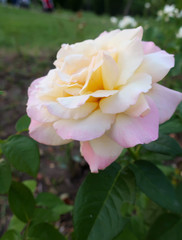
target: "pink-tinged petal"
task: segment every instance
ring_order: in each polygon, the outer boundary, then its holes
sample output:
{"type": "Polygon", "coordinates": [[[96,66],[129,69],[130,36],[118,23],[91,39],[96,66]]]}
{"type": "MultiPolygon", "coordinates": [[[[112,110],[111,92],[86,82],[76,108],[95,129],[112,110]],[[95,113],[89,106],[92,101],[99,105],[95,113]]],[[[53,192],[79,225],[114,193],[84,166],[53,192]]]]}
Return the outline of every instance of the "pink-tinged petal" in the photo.
{"type": "Polygon", "coordinates": [[[75,109],[71,109],[63,107],[60,103],[56,102],[52,102],[47,104],[47,108],[50,113],[63,119],[75,119],[83,118],[87,116],[92,112],[98,107],[98,103],[96,102],[87,102],[81,106],[75,109]]]}
{"type": "Polygon", "coordinates": [[[155,42],[142,41],[143,48],[144,54],[148,54],[160,51],[162,50],[157,46],[153,43],[155,42]]]}
{"type": "Polygon", "coordinates": [[[60,120],[54,123],[54,127],[56,130],[58,135],[64,139],[72,139],[80,141],[88,141],[97,138],[101,136],[109,129],[110,129],[111,125],[114,121],[114,115],[107,114],[103,114],[100,110],[97,110],[92,113],[86,118],[77,120],[60,120]]]}
{"type": "Polygon", "coordinates": [[[101,100],[100,103],[100,107],[103,113],[105,113],[114,114],[123,112],[129,108],[130,106],[135,104],[140,94],[148,92],[151,87],[151,83],[152,83],[150,75],[143,73],[141,74],[135,74],[126,85],[122,87],[120,91],[114,95],[101,100]]]}
{"type": "Polygon", "coordinates": [[[128,108],[125,112],[125,114],[129,115],[131,117],[139,117],[139,116],[143,117],[149,113],[150,109],[149,105],[143,94],[141,94],[138,98],[137,102],[133,105],[128,108]]]}
{"type": "Polygon", "coordinates": [[[155,52],[145,55],[143,61],[141,65],[138,69],[137,72],[144,72],[152,76],[152,80],[153,82],[157,82],[164,78],[172,67],[174,67],[174,56],[171,54],[166,53],[168,52],[162,51],[159,51],[155,52]]]}
{"type": "Polygon", "coordinates": [[[128,148],[136,146],[138,144],[146,144],[151,142],[157,139],[158,138],[159,120],[159,116],[157,107],[155,105],[152,100],[148,98],[148,102],[150,107],[150,113],[147,115],[143,117],[136,117],[136,118],[128,116],[125,114],[118,114],[118,115],[114,124],[113,124],[109,133],[109,136],[120,145],[125,148],[128,148]]]}
{"type": "Polygon", "coordinates": [[[28,105],[27,110],[27,115],[31,118],[39,122],[45,123],[48,122],[53,122],[59,119],[58,118],[58,117],[54,116],[56,115],[53,115],[48,111],[46,106],[45,105],[37,104],[38,105],[33,105],[29,107],[28,105]]]}
{"type": "Polygon", "coordinates": [[[64,140],[59,136],[57,134],[55,130],[52,125],[53,124],[47,123],[40,123],[36,121],[32,120],[31,119],[31,123],[29,127],[29,133],[32,138],[40,143],[42,143],[48,145],[53,145],[53,146],[66,144],[72,141],[73,140],[64,140]]]}
{"type": "Polygon", "coordinates": [[[30,97],[31,96],[33,91],[36,89],[40,82],[44,80],[45,76],[40,78],[39,78],[33,81],[28,89],[28,96],[30,97]]]}
{"type": "Polygon", "coordinates": [[[168,120],[173,114],[174,113],[177,106],[182,100],[182,93],[175,91],[160,85],[155,83],[152,88],[147,94],[147,96],[149,96],[152,98],[156,105],[159,111],[159,119],[160,123],[162,123],[168,120]]]}
{"type": "Polygon", "coordinates": [[[90,167],[91,172],[97,173],[99,169],[100,170],[103,169],[110,165],[111,163],[117,159],[117,158],[121,153],[123,148],[106,135],[103,135],[102,137],[89,141],[85,142],[81,142],[81,153],[89,165],[90,167]]]}
{"type": "Polygon", "coordinates": [[[103,57],[102,73],[103,83],[104,89],[108,90],[112,90],[115,87],[118,80],[119,74],[119,70],[117,65],[114,59],[110,56],[106,54],[104,54],[103,57]]]}
{"type": "Polygon", "coordinates": [[[119,86],[125,84],[127,81],[133,74],[140,65],[142,63],[143,57],[143,49],[141,41],[137,38],[136,38],[132,40],[125,49],[121,50],[118,57],[118,65],[120,73],[119,79],[117,85],[119,86]]]}
{"type": "Polygon", "coordinates": [[[77,108],[84,104],[85,104],[85,102],[91,97],[88,95],[79,95],[81,96],[77,96],[65,97],[57,98],[57,100],[60,104],[66,108],[72,109],[77,108]]]}

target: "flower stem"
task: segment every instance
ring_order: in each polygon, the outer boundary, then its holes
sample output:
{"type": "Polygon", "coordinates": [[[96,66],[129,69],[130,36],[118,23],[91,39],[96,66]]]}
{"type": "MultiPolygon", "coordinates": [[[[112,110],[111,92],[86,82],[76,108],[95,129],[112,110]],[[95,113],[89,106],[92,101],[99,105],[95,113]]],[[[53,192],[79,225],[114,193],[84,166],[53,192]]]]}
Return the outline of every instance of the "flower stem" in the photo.
{"type": "Polygon", "coordinates": [[[136,151],[132,148],[128,148],[128,151],[134,160],[137,161],[138,159],[138,153],[137,149],[136,151]]]}

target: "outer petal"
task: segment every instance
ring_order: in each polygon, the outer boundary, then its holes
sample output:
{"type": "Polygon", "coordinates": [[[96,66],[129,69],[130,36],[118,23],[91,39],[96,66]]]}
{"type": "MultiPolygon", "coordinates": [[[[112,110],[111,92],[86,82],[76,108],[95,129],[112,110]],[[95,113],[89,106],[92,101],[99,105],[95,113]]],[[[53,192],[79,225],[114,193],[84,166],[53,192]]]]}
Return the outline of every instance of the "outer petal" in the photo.
{"type": "Polygon", "coordinates": [[[128,106],[135,104],[140,94],[148,92],[151,87],[151,78],[149,75],[142,73],[144,74],[138,74],[134,75],[130,81],[117,93],[114,95],[107,98],[101,100],[100,103],[100,107],[102,111],[102,112],[107,113],[114,114],[122,112],[123,112],[130,107],[128,106]]]}
{"type": "Polygon", "coordinates": [[[53,121],[58,120],[58,117],[54,115],[53,115],[48,111],[46,106],[42,104],[38,104],[36,105],[31,106],[29,107],[28,105],[27,110],[27,115],[31,118],[39,122],[45,123],[48,122],[55,122],[53,121]]]}
{"type": "Polygon", "coordinates": [[[161,49],[157,46],[153,43],[155,42],[152,42],[142,41],[143,48],[144,54],[148,54],[153,53],[159,51],[161,51],[161,49]]]}
{"type": "Polygon", "coordinates": [[[88,141],[99,137],[103,135],[111,126],[114,120],[114,115],[107,114],[103,114],[100,110],[96,110],[86,118],[78,120],[60,120],[54,123],[54,127],[56,130],[58,135],[59,135],[64,139],[72,139],[80,141],[88,141]]]}
{"type": "Polygon", "coordinates": [[[160,123],[162,123],[168,120],[173,114],[174,113],[177,106],[182,100],[182,93],[175,91],[160,85],[155,83],[152,88],[147,94],[147,96],[149,96],[152,98],[156,105],[159,111],[159,119],[160,123]]]}
{"type": "Polygon", "coordinates": [[[81,142],[81,153],[89,165],[91,170],[91,172],[93,172],[97,173],[99,169],[104,169],[114,161],[115,161],[120,154],[122,150],[122,147],[120,146],[110,138],[108,136],[104,135],[102,137],[92,140],[88,142],[81,142]]]}
{"type": "Polygon", "coordinates": [[[137,117],[141,116],[143,117],[149,113],[150,112],[150,108],[148,103],[143,94],[141,94],[138,99],[136,103],[136,104],[133,105],[128,108],[125,112],[125,114],[126,114],[132,117],[137,117]]]}
{"type": "Polygon", "coordinates": [[[48,111],[52,114],[59,117],[63,119],[76,119],[83,118],[87,116],[93,111],[97,108],[98,104],[97,102],[87,102],[81,106],[77,108],[73,109],[69,109],[64,107],[59,103],[55,102],[50,102],[52,103],[47,104],[48,111]]]}
{"type": "Polygon", "coordinates": [[[140,65],[143,59],[143,49],[141,41],[137,38],[136,38],[132,40],[125,49],[120,52],[118,59],[118,65],[120,72],[119,80],[118,81],[117,85],[119,86],[125,84],[130,77],[132,76],[135,71],[140,65]]]}
{"type": "Polygon", "coordinates": [[[95,39],[96,44],[97,42],[98,47],[106,50],[108,49],[115,48],[116,46],[123,49],[125,48],[127,43],[131,40],[137,37],[141,40],[142,39],[143,31],[142,27],[137,27],[139,28],[127,29],[121,31],[119,30],[115,30],[110,32],[106,32],[102,33],[99,37],[95,39]]]}
{"type": "Polygon", "coordinates": [[[144,59],[141,65],[137,71],[138,72],[144,72],[152,76],[152,80],[153,82],[157,82],[164,78],[172,67],[174,67],[174,56],[171,54],[166,53],[168,52],[162,51],[157,51],[144,56],[144,59]]]}
{"type": "Polygon", "coordinates": [[[59,136],[57,134],[55,130],[52,125],[52,124],[47,123],[43,123],[43,124],[33,120],[31,120],[31,123],[29,127],[29,133],[32,138],[41,143],[49,145],[55,145],[53,146],[59,145],[66,144],[72,141],[73,140],[64,140],[59,136]]]}
{"type": "Polygon", "coordinates": [[[44,80],[45,77],[40,77],[42,78],[39,78],[33,81],[28,89],[28,96],[30,97],[31,96],[33,91],[36,89],[40,82],[44,80]]]}
{"type": "Polygon", "coordinates": [[[130,117],[124,114],[119,114],[109,133],[111,138],[123,147],[127,148],[136,146],[138,144],[146,144],[157,139],[158,137],[159,119],[158,110],[152,100],[148,99],[149,104],[150,108],[151,109],[149,114],[144,117],[135,117],[137,118],[130,117]]]}

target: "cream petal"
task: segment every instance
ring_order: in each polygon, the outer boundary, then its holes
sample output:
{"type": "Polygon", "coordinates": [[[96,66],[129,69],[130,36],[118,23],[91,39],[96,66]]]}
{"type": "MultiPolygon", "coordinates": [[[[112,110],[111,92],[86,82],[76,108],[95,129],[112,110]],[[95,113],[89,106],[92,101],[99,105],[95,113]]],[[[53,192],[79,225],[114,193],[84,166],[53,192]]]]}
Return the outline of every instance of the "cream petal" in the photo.
{"type": "Polygon", "coordinates": [[[56,63],[60,61],[64,60],[65,57],[71,54],[82,54],[86,56],[91,56],[96,53],[98,49],[96,47],[94,40],[85,40],[85,41],[69,45],[70,44],[63,44],[60,50],[58,51],[57,56],[57,61],[56,60],[54,64],[58,64],[56,63]]]}
{"type": "Polygon", "coordinates": [[[107,113],[114,114],[126,111],[130,106],[135,104],[140,94],[148,92],[151,87],[151,79],[150,75],[142,73],[143,74],[135,74],[125,86],[123,86],[119,92],[114,95],[101,100],[99,105],[103,113],[107,113]]]}
{"type": "Polygon", "coordinates": [[[159,120],[159,116],[157,107],[155,105],[151,99],[147,99],[149,103],[150,109],[150,113],[143,117],[136,117],[136,118],[128,116],[125,114],[118,114],[115,122],[112,126],[110,131],[109,132],[109,136],[120,145],[125,148],[128,148],[136,146],[138,144],[146,144],[157,139],[158,138],[159,120]]]}
{"type": "Polygon", "coordinates": [[[77,120],[60,120],[54,123],[54,127],[56,130],[58,135],[59,135],[64,139],[72,139],[80,141],[88,141],[99,137],[103,135],[111,126],[114,120],[114,115],[107,114],[103,114],[100,110],[97,110],[92,113],[86,118],[77,120]]]}
{"type": "Polygon", "coordinates": [[[175,91],[155,83],[152,88],[147,94],[147,96],[149,96],[152,98],[156,105],[159,111],[159,119],[160,123],[162,123],[168,120],[172,116],[175,111],[177,106],[182,100],[182,93],[175,91]]]}
{"type": "Polygon", "coordinates": [[[143,35],[143,28],[141,27],[137,27],[139,28],[127,29],[120,31],[121,30],[116,30],[109,32],[105,32],[95,39],[95,42],[98,46],[98,48],[101,48],[106,50],[117,47],[117,48],[124,49],[128,43],[128,41],[129,41],[137,37],[138,38],[141,40],[143,35]]]}
{"type": "Polygon", "coordinates": [[[77,120],[77,119],[86,117],[87,116],[92,112],[98,107],[98,103],[96,102],[87,102],[79,107],[77,108],[71,109],[63,107],[60,103],[56,102],[50,102],[52,103],[48,103],[47,106],[48,111],[53,115],[60,117],[58,118],[67,119],[73,119],[77,120]]]}
{"type": "Polygon", "coordinates": [[[66,73],[70,75],[71,74],[73,74],[79,71],[87,66],[88,66],[89,62],[90,62],[89,58],[88,58],[82,54],[71,54],[73,55],[69,55],[64,58],[64,62],[62,66],[61,71],[62,72],[66,73]]]}
{"type": "Polygon", "coordinates": [[[119,79],[117,84],[118,86],[123,85],[127,82],[127,81],[133,74],[140,65],[143,59],[143,49],[141,41],[137,38],[136,38],[132,40],[124,50],[120,51],[118,58],[118,65],[120,73],[119,79]]]}
{"type": "Polygon", "coordinates": [[[31,123],[29,127],[29,133],[32,138],[40,143],[42,143],[48,145],[53,145],[53,146],[66,144],[72,141],[73,140],[64,140],[59,136],[57,134],[55,130],[52,125],[53,124],[47,123],[40,123],[36,121],[32,120],[31,119],[31,123]]]}
{"type": "Polygon", "coordinates": [[[104,89],[108,90],[112,90],[115,87],[118,80],[119,75],[119,71],[118,67],[116,63],[112,57],[106,54],[104,54],[103,57],[102,73],[103,83],[104,89]]]}
{"type": "Polygon", "coordinates": [[[90,97],[90,95],[81,95],[79,96],[75,96],[67,97],[57,98],[57,101],[61,104],[66,108],[74,109],[75,108],[79,107],[84,104],[85,104],[85,103],[90,97]]]}
{"type": "Polygon", "coordinates": [[[90,94],[84,95],[75,96],[71,96],[67,97],[59,98],[57,100],[60,104],[66,108],[72,109],[77,108],[86,103],[86,102],[90,97],[99,98],[103,98],[108,97],[117,93],[119,91],[117,90],[99,90],[90,94]]]}
{"type": "Polygon", "coordinates": [[[80,93],[80,94],[84,94],[92,92],[103,89],[102,73],[101,68],[101,67],[103,63],[103,51],[99,51],[97,55],[92,58],[92,61],[88,68],[88,75],[85,83],[80,93]]]}
{"type": "Polygon", "coordinates": [[[81,153],[89,165],[90,167],[91,172],[97,173],[99,169],[100,170],[103,169],[110,165],[111,163],[117,159],[117,158],[121,153],[123,148],[106,135],[104,135],[99,138],[89,141],[85,142],[81,142],[81,149],[80,147],[81,153]]]}
{"type": "Polygon", "coordinates": [[[88,94],[93,97],[98,98],[108,97],[113,95],[117,93],[119,91],[117,90],[98,90],[96,91],[91,94],[88,94]]]}
{"type": "Polygon", "coordinates": [[[174,56],[171,54],[166,53],[168,52],[162,51],[159,51],[155,52],[145,55],[143,61],[141,65],[138,69],[137,72],[140,73],[144,72],[152,76],[152,82],[157,82],[164,78],[172,67],[174,67],[174,56]]]}

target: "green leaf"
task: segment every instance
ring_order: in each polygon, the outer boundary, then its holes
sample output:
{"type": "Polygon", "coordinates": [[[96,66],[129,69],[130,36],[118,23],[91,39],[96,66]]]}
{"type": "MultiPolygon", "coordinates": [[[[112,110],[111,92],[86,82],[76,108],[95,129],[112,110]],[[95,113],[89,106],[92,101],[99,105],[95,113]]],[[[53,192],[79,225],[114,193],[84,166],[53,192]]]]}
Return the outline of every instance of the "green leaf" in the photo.
{"type": "MultiPolygon", "coordinates": [[[[150,161],[155,164],[160,164],[167,161],[173,160],[174,157],[172,156],[167,155],[158,153],[151,152],[145,149],[145,153],[144,151],[141,151],[140,154],[140,160],[145,160],[150,161]]],[[[142,149],[143,150],[143,146],[142,149]]]]}
{"type": "Polygon", "coordinates": [[[38,240],[51,240],[49,239],[56,240],[65,240],[64,236],[56,229],[51,225],[47,223],[41,223],[39,224],[34,226],[29,229],[28,235],[30,239],[34,238],[38,240]]]}
{"type": "Polygon", "coordinates": [[[18,234],[20,233],[18,233],[14,230],[10,230],[6,232],[1,239],[2,240],[21,240],[21,236],[18,234]]]}
{"type": "Polygon", "coordinates": [[[23,184],[27,187],[28,187],[31,192],[34,193],[36,189],[37,183],[35,180],[27,180],[23,181],[23,184]]]}
{"type": "Polygon", "coordinates": [[[15,127],[17,132],[29,131],[28,130],[28,128],[30,124],[30,118],[26,115],[22,116],[16,123],[16,126],[15,127]]]}
{"type": "Polygon", "coordinates": [[[155,141],[148,144],[144,145],[145,148],[150,151],[155,152],[172,156],[181,156],[182,154],[182,149],[176,140],[166,135],[160,135],[159,139],[155,141]]]}
{"type": "Polygon", "coordinates": [[[172,211],[176,212],[180,211],[181,207],[177,199],[177,197],[174,189],[172,185],[166,176],[153,164],[149,162],[145,161],[138,161],[134,164],[129,166],[131,170],[132,170],[135,175],[137,184],[144,193],[152,200],[164,208],[166,208],[172,211]]]}
{"type": "Polygon", "coordinates": [[[74,206],[68,205],[67,205],[57,196],[53,194],[44,192],[39,194],[36,199],[36,202],[39,207],[40,208],[36,208],[33,218],[34,223],[49,222],[54,222],[58,220],[59,220],[60,216],[61,215],[66,213],[72,211],[73,207],[74,206]]]}
{"type": "Polygon", "coordinates": [[[37,196],[36,201],[37,205],[40,206],[49,208],[54,209],[54,211],[58,213],[60,216],[60,214],[64,214],[69,212],[72,211],[73,207],[73,206],[65,204],[59,197],[53,194],[45,192],[44,192],[42,193],[41,193],[37,196]]]}
{"type": "Polygon", "coordinates": [[[24,228],[25,227],[25,223],[20,220],[14,215],[13,215],[10,221],[8,228],[8,230],[15,230],[20,233],[24,228]]]}
{"type": "Polygon", "coordinates": [[[44,222],[48,222],[50,223],[58,221],[60,217],[60,214],[52,209],[40,208],[36,208],[34,212],[33,219],[33,223],[36,224],[44,222]]]}
{"type": "Polygon", "coordinates": [[[124,172],[118,164],[114,163],[107,168],[103,171],[101,171],[97,174],[89,174],[84,182],[81,186],[77,194],[74,209],[74,227],[75,231],[74,235],[76,240],[101,240],[99,239],[109,240],[116,236],[120,233],[124,226],[127,220],[121,213],[122,204],[125,204],[125,202],[133,202],[135,198],[135,182],[133,174],[130,172],[124,172]]]}
{"type": "Polygon", "coordinates": [[[2,149],[5,156],[12,164],[17,170],[25,172],[35,177],[39,169],[40,160],[39,159],[39,152],[37,144],[34,140],[26,136],[18,135],[16,135],[11,137],[8,141],[3,144],[2,145],[2,149]]]}
{"type": "Polygon", "coordinates": [[[179,216],[169,213],[165,213],[158,218],[152,226],[148,234],[147,240],[181,240],[182,238],[182,230],[181,232],[182,224],[182,220],[179,216]]]}
{"type": "Polygon", "coordinates": [[[126,227],[125,227],[121,233],[115,238],[112,240],[140,240],[133,234],[135,233],[132,233],[130,228],[126,227]]]}
{"type": "Polygon", "coordinates": [[[11,170],[8,162],[2,159],[0,159],[0,194],[3,194],[8,192],[9,190],[9,188],[11,184],[11,170]]]}
{"type": "Polygon", "coordinates": [[[178,118],[174,119],[172,119],[161,125],[159,129],[160,129],[160,132],[165,134],[176,133],[182,132],[182,119],[178,118]]]}
{"type": "Polygon", "coordinates": [[[30,221],[32,219],[35,207],[35,201],[33,196],[31,192],[26,186],[21,183],[17,182],[12,182],[9,192],[9,204],[12,211],[21,221],[26,222],[30,221]]]}

